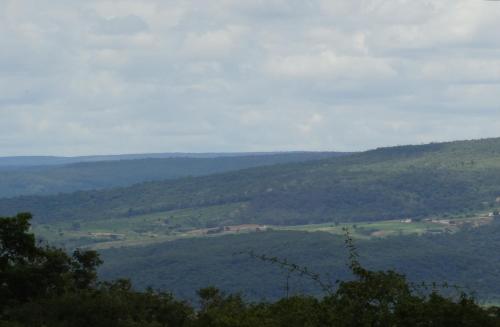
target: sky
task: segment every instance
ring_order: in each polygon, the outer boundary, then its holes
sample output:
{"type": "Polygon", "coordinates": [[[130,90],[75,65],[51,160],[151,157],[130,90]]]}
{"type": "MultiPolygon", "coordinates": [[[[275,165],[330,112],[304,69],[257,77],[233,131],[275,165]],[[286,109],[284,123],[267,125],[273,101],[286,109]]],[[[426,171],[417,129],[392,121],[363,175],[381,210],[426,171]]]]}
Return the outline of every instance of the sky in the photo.
{"type": "Polygon", "coordinates": [[[355,151],[384,146],[500,136],[500,1],[466,0],[204,0],[191,1],[175,0],[0,0],[0,156],[19,155],[78,155],[157,152],[222,152],[312,150],[355,151]]]}

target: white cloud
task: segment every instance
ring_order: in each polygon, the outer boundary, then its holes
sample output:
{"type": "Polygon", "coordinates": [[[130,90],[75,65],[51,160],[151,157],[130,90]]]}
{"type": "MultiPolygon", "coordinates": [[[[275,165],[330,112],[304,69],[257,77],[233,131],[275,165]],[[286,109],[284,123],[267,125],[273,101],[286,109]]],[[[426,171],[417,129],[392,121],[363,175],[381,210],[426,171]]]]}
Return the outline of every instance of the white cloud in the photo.
{"type": "Polygon", "coordinates": [[[358,80],[366,78],[381,79],[393,77],[398,74],[386,60],[368,57],[339,56],[330,51],[325,51],[317,54],[289,56],[274,58],[267,64],[267,69],[273,74],[296,78],[315,78],[342,79],[351,79],[358,80]]]}
{"type": "Polygon", "coordinates": [[[500,40],[496,35],[499,28],[500,3],[489,1],[453,0],[394,0],[266,0],[219,0],[215,1],[133,0],[2,0],[0,6],[0,155],[27,154],[75,154],[166,151],[241,151],[307,149],[355,150],[384,145],[491,136],[495,136],[500,118],[500,40]]]}
{"type": "Polygon", "coordinates": [[[184,40],[183,44],[182,53],[194,59],[219,59],[230,55],[238,46],[244,36],[245,28],[237,26],[228,26],[223,29],[194,33],[188,33],[184,40]]]}
{"type": "Polygon", "coordinates": [[[128,15],[126,16],[118,17],[102,18],[98,17],[98,20],[92,29],[93,32],[99,34],[122,35],[126,35],[135,34],[149,30],[149,26],[139,17],[135,15],[128,15]]]}

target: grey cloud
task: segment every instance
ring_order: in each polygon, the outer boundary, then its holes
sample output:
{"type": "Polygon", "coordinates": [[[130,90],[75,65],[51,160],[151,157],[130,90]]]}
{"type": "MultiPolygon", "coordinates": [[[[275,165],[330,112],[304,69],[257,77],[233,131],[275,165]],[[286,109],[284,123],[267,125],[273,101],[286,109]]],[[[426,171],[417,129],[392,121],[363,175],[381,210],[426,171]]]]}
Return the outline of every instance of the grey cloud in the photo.
{"type": "Polygon", "coordinates": [[[285,1],[222,0],[212,1],[127,1],[98,0],[59,1],[5,0],[0,6],[0,155],[27,154],[75,154],[177,151],[245,151],[306,149],[315,150],[356,150],[385,145],[492,136],[499,127],[500,42],[496,35],[500,7],[498,3],[463,0],[423,1],[337,0],[285,1]]]}
{"type": "Polygon", "coordinates": [[[143,32],[148,30],[149,28],[148,24],[142,19],[135,15],[129,15],[122,17],[99,18],[97,23],[94,26],[92,30],[94,33],[103,34],[117,35],[128,34],[133,34],[143,32]]]}

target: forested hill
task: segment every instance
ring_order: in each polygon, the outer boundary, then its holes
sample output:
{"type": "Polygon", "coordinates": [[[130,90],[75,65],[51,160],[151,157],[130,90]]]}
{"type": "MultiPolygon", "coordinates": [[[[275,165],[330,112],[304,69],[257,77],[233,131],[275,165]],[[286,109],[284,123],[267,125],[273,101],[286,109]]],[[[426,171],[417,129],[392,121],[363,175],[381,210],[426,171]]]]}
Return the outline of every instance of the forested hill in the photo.
{"type": "MultiPolygon", "coordinates": [[[[269,231],[265,232],[196,239],[180,240],[147,246],[118,248],[101,251],[105,262],[101,270],[101,276],[110,279],[121,277],[130,277],[139,288],[153,287],[170,290],[182,298],[193,298],[197,289],[207,285],[213,285],[229,292],[240,292],[254,300],[265,298],[274,300],[283,296],[287,271],[275,265],[255,259],[246,254],[249,250],[272,257],[286,258],[290,262],[304,266],[321,275],[323,279],[333,282],[337,279],[347,279],[351,278],[346,264],[348,260],[343,237],[320,232],[269,231]]],[[[414,235],[355,241],[362,262],[371,269],[389,268],[405,274],[413,283],[428,282],[445,282],[475,291],[479,299],[498,302],[500,298],[500,262],[497,258],[500,245],[500,220],[498,219],[489,225],[469,230],[463,230],[455,234],[439,235],[428,234],[420,236],[414,235]]],[[[319,294],[322,290],[307,278],[292,274],[289,284],[291,293],[319,294]]]]}
{"type": "Polygon", "coordinates": [[[102,191],[84,192],[47,197],[22,197],[0,201],[0,214],[7,215],[22,211],[31,211],[38,221],[96,219],[131,216],[183,208],[198,208],[214,205],[239,204],[239,209],[231,213],[233,223],[256,222],[272,224],[300,224],[313,222],[371,220],[406,217],[423,217],[431,215],[482,210],[493,206],[500,195],[500,138],[481,140],[383,148],[338,158],[254,168],[233,172],[171,181],[143,183],[129,187],[102,191]]]}
{"type": "Polygon", "coordinates": [[[127,186],[140,182],[171,179],[189,176],[199,176],[247,168],[291,162],[298,162],[328,158],[345,155],[348,153],[330,152],[284,152],[284,153],[224,154],[154,154],[93,157],[76,157],[72,158],[48,157],[0,158],[0,197],[11,197],[25,195],[44,195],[127,186]]]}
{"type": "MultiPolygon", "coordinates": [[[[198,153],[177,152],[157,153],[128,154],[106,155],[80,156],[69,157],[59,156],[14,156],[0,157],[0,169],[7,169],[28,167],[55,166],[87,162],[117,161],[124,160],[147,159],[189,158],[209,158],[232,157],[255,156],[282,154],[311,154],[311,152],[299,151],[294,152],[222,152],[218,153],[214,152],[198,153]]],[[[330,154],[336,154],[333,152],[326,152],[330,154]]],[[[341,156],[344,153],[338,152],[341,156]]]]}

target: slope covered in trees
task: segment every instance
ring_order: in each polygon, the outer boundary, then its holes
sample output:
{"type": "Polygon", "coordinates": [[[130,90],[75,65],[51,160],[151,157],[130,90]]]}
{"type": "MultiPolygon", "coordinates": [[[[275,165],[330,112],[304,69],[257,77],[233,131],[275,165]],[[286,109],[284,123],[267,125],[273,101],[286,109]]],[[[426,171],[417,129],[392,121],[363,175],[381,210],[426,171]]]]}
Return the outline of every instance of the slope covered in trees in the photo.
{"type": "MultiPolygon", "coordinates": [[[[331,281],[347,279],[351,276],[344,263],[348,261],[341,236],[321,233],[271,231],[257,233],[198,239],[188,239],[147,246],[109,249],[101,252],[105,262],[100,271],[101,276],[107,279],[128,276],[139,287],[151,286],[170,290],[180,297],[193,299],[196,289],[211,284],[229,292],[241,292],[246,297],[254,300],[264,298],[275,300],[285,295],[286,272],[266,263],[261,263],[244,253],[250,251],[288,259],[292,262],[306,266],[331,281]]],[[[397,236],[380,239],[360,240],[356,242],[363,263],[372,270],[392,269],[405,274],[413,283],[438,281],[460,286],[469,291],[474,290],[479,299],[496,302],[500,301],[500,262],[497,257],[500,246],[500,221],[496,220],[491,224],[477,228],[465,229],[458,233],[445,235],[397,236]]],[[[289,284],[291,293],[321,294],[321,289],[306,279],[293,277],[289,284]]]]}
{"type": "Polygon", "coordinates": [[[301,294],[285,297],[275,302],[248,302],[238,295],[225,295],[216,288],[208,287],[198,291],[199,305],[196,309],[166,293],[149,290],[144,292],[135,291],[127,280],[100,282],[95,275],[96,268],[101,262],[97,253],[90,251],[75,251],[71,257],[60,249],[37,245],[34,236],[28,233],[30,214],[22,214],[15,217],[0,218],[0,326],[33,327],[52,326],[93,327],[168,326],[182,327],[265,326],[330,326],[334,327],[361,326],[485,326],[500,326],[500,310],[495,307],[486,309],[481,307],[467,294],[461,294],[455,298],[443,296],[436,290],[421,294],[416,293],[403,275],[393,271],[374,271],[364,268],[360,262],[355,246],[347,239],[351,280],[338,282],[334,288],[328,288],[321,297],[313,297],[301,294]]]}
{"type": "Polygon", "coordinates": [[[487,139],[483,140],[383,148],[338,158],[253,168],[239,171],[168,181],[143,183],[124,188],[82,192],[45,197],[22,197],[0,200],[0,214],[13,214],[21,210],[30,210],[40,222],[91,220],[126,217],[185,208],[202,208],[215,205],[241,204],[241,209],[231,215],[232,223],[302,224],[315,222],[375,220],[406,217],[421,217],[451,213],[467,213],[495,206],[500,193],[500,139],[487,139]]]}
{"type": "Polygon", "coordinates": [[[126,186],[145,181],[164,180],[190,176],[199,176],[254,167],[291,162],[298,162],[328,158],[344,155],[343,153],[329,152],[292,152],[286,153],[244,155],[214,154],[210,157],[208,153],[198,158],[193,154],[186,154],[186,157],[177,156],[170,154],[173,158],[140,158],[132,160],[124,160],[135,156],[64,158],[52,158],[53,160],[45,159],[48,163],[32,166],[26,166],[31,162],[46,162],[40,159],[33,161],[8,160],[0,157],[0,197],[11,197],[23,195],[43,195],[126,186]],[[24,163],[24,166],[1,166],[1,162],[24,163]],[[71,164],[57,165],[59,163],[69,162],[71,164]],[[71,163],[77,160],[82,160],[82,162],[71,163]]]}
{"type": "MultiPolygon", "coordinates": [[[[232,157],[255,156],[280,154],[283,152],[228,152],[212,153],[208,152],[204,153],[168,152],[166,153],[151,153],[129,154],[77,156],[72,157],[56,156],[14,156],[0,157],[0,169],[25,168],[29,167],[52,166],[56,166],[80,163],[129,160],[142,159],[155,159],[178,158],[211,158],[232,157]]],[[[307,154],[307,152],[286,152],[297,154],[307,154]]]]}

